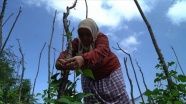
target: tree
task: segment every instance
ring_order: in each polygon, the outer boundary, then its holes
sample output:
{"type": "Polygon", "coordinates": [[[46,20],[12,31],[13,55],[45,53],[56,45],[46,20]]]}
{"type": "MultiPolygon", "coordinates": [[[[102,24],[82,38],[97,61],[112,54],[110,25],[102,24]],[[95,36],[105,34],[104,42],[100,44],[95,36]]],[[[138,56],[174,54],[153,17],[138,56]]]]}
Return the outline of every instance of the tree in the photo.
{"type": "MultiPolygon", "coordinates": [[[[17,103],[18,101],[19,94],[18,96],[18,94],[20,82],[20,76],[16,70],[17,69],[19,69],[20,61],[20,60],[16,55],[11,52],[10,48],[5,51],[3,51],[3,53],[0,57],[0,101],[1,101],[0,103],[12,103],[10,104],[17,103]]],[[[35,102],[35,98],[32,97],[30,92],[31,90],[31,83],[29,79],[23,79],[23,85],[22,90],[21,103],[26,104],[24,103],[30,104],[34,102],[35,102]]]]}

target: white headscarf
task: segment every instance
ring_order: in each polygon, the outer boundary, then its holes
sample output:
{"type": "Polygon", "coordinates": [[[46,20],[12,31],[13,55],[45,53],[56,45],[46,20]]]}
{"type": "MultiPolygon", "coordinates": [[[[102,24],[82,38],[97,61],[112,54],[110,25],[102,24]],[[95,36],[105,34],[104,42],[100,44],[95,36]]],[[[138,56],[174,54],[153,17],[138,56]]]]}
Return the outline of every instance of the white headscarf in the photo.
{"type": "Polygon", "coordinates": [[[92,35],[93,39],[93,43],[92,43],[87,47],[84,46],[81,41],[78,34],[78,38],[79,42],[78,47],[78,54],[82,54],[84,49],[85,52],[88,52],[94,49],[95,47],[95,42],[97,38],[98,33],[99,35],[99,30],[97,25],[95,21],[94,20],[90,18],[87,18],[83,20],[79,23],[78,27],[78,31],[80,28],[85,28],[89,29],[92,35]]]}

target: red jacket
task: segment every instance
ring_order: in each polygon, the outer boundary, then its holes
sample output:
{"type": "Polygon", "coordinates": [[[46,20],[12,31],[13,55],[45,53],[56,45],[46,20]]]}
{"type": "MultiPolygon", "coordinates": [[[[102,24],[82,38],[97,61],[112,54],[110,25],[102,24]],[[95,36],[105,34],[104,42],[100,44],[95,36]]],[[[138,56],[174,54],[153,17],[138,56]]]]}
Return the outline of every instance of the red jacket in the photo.
{"type": "MultiPolygon", "coordinates": [[[[94,50],[86,53],[81,54],[81,55],[84,59],[84,65],[80,68],[83,69],[91,69],[96,80],[98,80],[104,78],[110,74],[110,73],[114,71],[120,67],[121,67],[120,63],[116,55],[110,50],[109,43],[107,36],[102,33],[99,33],[95,42],[95,46],[94,50]]],[[[79,42],[77,38],[75,38],[72,42],[72,47],[73,49],[72,56],[75,56],[78,51],[78,42],[79,42]]],[[[61,53],[58,59],[62,59],[65,58],[65,52],[61,52],[61,53]]]]}

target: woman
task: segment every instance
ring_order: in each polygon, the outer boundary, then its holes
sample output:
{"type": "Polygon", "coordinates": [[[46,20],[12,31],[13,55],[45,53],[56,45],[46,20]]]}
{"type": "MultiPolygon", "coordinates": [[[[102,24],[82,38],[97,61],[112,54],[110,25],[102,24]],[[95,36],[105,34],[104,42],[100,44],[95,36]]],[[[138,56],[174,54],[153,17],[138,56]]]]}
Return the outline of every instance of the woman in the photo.
{"type": "Polygon", "coordinates": [[[84,103],[87,104],[91,104],[99,102],[102,104],[129,104],[129,100],[127,92],[126,92],[124,80],[122,72],[120,63],[117,57],[114,53],[112,53],[109,47],[109,42],[107,36],[100,32],[99,31],[98,27],[94,20],[88,18],[84,20],[83,20],[79,23],[78,30],[78,38],[75,38],[72,42],[73,53],[73,57],[68,59],[65,59],[65,52],[62,52],[57,60],[60,64],[56,64],[56,69],[62,70],[75,69],[79,68],[84,69],[91,69],[95,78],[96,79],[92,79],[82,75],[81,79],[83,91],[85,93],[91,93],[95,95],[88,97],[84,98],[84,103]],[[78,56],[75,55],[78,53],[78,56]]]}

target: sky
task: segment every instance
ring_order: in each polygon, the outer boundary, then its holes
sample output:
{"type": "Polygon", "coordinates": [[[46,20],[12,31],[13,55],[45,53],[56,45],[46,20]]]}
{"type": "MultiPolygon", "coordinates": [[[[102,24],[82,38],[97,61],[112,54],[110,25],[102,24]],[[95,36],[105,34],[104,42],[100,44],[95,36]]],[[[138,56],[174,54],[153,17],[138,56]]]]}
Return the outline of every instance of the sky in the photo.
{"type": "MultiPolygon", "coordinates": [[[[47,88],[48,72],[48,47],[52,31],[52,26],[55,10],[57,10],[57,15],[54,30],[54,34],[52,42],[52,46],[58,51],[51,50],[51,69],[55,59],[59,56],[59,53],[62,49],[62,45],[63,23],[62,18],[67,6],[71,6],[75,1],[73,0],[8,0],[5,12],[4,22],[12,12],[14,14],[3,27],[3,42],[5,40],[16,17],[20,6],[22,11],[8,41],[7,45],[15,45],[12,49],[16,55],[20,56],[18,44],[16,39],[20,39],[20,43],[25,57],[25,65],[26,69],[24,78],[29,78],[33,85],[38,66],[39,54],[45,42],[46,42],[46,46],[43,51],[41,59],[39,75],[36,84],[35,93],[41,93],[47,88]]],[[[145,88],[143,84],[141,74],[137,65],[136,62],[137,61],[143,72],[148,89],[154,89],[154,80],[156,73],[161,72],[154,67],[158,64],[158,56],[154,47],[147,28],[133,0],[87,0],[88,6],[88,17],[95,20],[101,32],[108,36],[110,47],[111,49],[119,58],[124,76],[127,91],[130,97],[130,84],[127,77],[123,59],[128,56],[122,52],[113,48],[118,48],[117,43],[118,43],[120,47],[131,55],[134,66],[142,92],[144,92],[145,88]]],[[[174,49],[180,62],[182,69],[186,69],[186,64],[184,63],[186,59],[185,55],[186,51],[185,41],[186,37],[185,32],[186,34],[186,13],[185,15],[186,7],[186,0],[138,0],[141,7],[153,30],[156,40],[166,62],[176,61],[176,58],[171,48],[171,45],[174,49]]],[[[73,38],[77,37],[77,26],[80,21],[86,18],[86,6],[84,0],[78,0],[75,9],[72,9],[68,18],[70,21],[70,25],[69,29],[73,32],[73,38]]],[[[130,63],[129,58],[128,59],[127,64],[130,76],[133,82],[134,92],[134,97],[138,97],[139,93],[135,79],[133,70],[130,63]]],[[[79,80],[77,89],[82,92],[81,85],[79,80]]],[[[179,67],[177,67],[177,71],[181,73],[179,67]]],[[[1,8],[3,0],[1,0],[0,2],[1,8]]],[[[175,67],[169,68],[174,69],[175,67]]]]}

